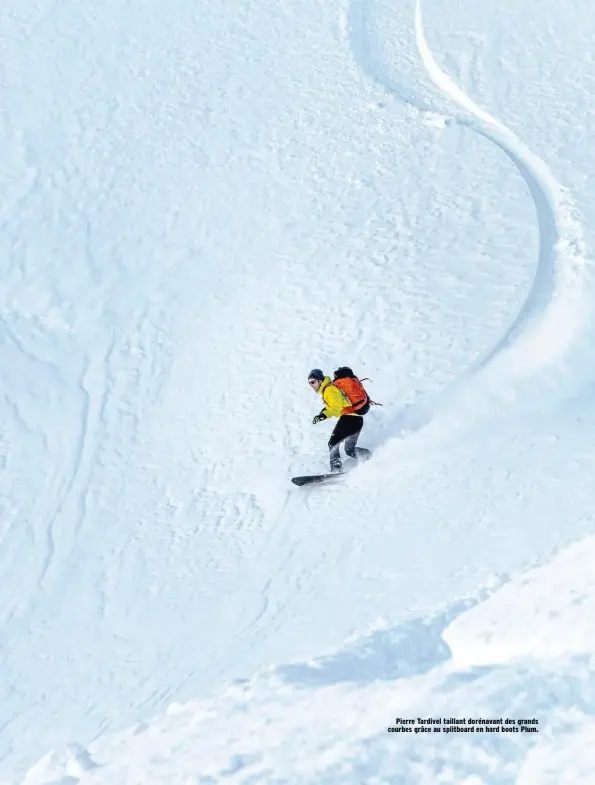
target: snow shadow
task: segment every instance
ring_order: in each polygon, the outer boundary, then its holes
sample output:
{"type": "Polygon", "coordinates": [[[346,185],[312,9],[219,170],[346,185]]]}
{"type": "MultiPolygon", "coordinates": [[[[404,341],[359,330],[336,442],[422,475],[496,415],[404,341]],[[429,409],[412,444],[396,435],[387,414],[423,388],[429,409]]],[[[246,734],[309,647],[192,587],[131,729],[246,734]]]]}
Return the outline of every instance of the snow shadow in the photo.
{"type": "Polygon", "coordinates": [[[419,400],[403,406],[389,417],[387,425],[387,431],[390,436],[400,436],[418,431],[429,423],[435,415],[434,409],[427,401],[419,400]]]}
{"type": "Polygon", "coordinates": [[[595,720],[595,675],[590,654],[570,654],[558,658],[541,660],[531,658],[505,663],[473,667],[464,671],[446,674],[441,683],[435,687],[435,694],[444,696],[447,702],[454,701],[457,695],[475,696],[496,717],[508,717],[515,720],[523,718],[535,718],[539,720],[540,733],[546,731],[559,736],[574,732],[583,724],[595,720]]]}
{"type": "Polygon", "coordinates": [[[441,691],[439,682],[432,689],[432,715],[445,717],[508,718],[518,730],[518,720],[537,720],[536,733],[502,732],[445,735],[432,733],[423,738],[423,750],[408,737],[387,734],[385,728],[354,743],[346,755],[307,782],[351,785],[368,781],[414,785],[418,783],[443,782],[446,770],[449,782],[500,785],[517,785],[521,783],[589,783],[593,781],[593,750],[589,743],[595,728],[595,674],[590,664],[578,657],[571,657],[561,662],[540,662],[536,660],[474,669],[464,674],[447,674],[448,689],[441,691]],[[584,739],[583,746],[577,745],[577,739],[584,739]]]}
{"type": "Polygon", "coordinates": [[[451,658],[451,651],[441,635],[454,618],[474,605],[478,600],[465,599],[449,606],[443,611],[431,617],[416,617],[391,628],[379,629],[348,643],[334,654],[319,658],[309,663],[292,663],[276,668],[276,673],[283,682],[299,687],[328,686],[344,682],[367,683],[399,679],[423,674],[451,658]]]}

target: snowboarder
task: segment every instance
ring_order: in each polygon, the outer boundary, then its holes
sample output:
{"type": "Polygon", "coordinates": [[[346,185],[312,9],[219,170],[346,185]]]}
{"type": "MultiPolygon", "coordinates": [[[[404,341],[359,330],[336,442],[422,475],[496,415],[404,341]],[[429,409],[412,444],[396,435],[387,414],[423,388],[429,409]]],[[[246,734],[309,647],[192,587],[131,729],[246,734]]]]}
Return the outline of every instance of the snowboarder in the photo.
{"type": "Polygon", "coordinates": [[[338,473],[342,471],[342,464],[340,454],[340,444],[344,443],[345,453],[354,460],[367,460],[371,455],[370,451],[356,446],[363,424],[363,415],[369,410],[370,401],[361,383],[349,368],[343,367],[335,371],[333,381],[319,369],[313,369],[308,376],[308,382],[314,391],[320,394],[325,405],[321,412],[313,418],[312,423],[316,424],[330,417],[337,417],[338,421],[328,442],[331,473],[338,473]]]}

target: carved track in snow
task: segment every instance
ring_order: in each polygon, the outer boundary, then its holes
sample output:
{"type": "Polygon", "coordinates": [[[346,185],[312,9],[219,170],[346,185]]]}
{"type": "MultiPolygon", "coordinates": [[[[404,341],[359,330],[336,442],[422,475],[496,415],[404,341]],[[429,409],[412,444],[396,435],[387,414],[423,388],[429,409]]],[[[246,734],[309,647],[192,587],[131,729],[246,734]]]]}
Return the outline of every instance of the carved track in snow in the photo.
{"type": "MultiPolygon", "coordinates": [[[[545,162],[532,152],[516,134],[470,99],[467,95],[438,65],[428,45],[424,30],[420,0],[415,0],[414,27],[416,50],[428,77],[444,98],[460,107],[455,122],[474,131],[497,146],[512,162],[528,186],[534,205],[539,232],[539,244],[534,278],[518,314],[493,345],[454,382],[453,388],[488,365],[506,349],[506,372],[515,375],[538,370],[564,353],[582,323],[581,297],[584,289],[583,273],[586,259],[583,243],[582,228],[569,193],[555,178],[545,162]]],[[[360,68],[393,97],[422,111],[432,110],[427,97],[400,82],[383,60],[370,29],[370,0],[353,0],[349,10],[347,27],[349,42],[354,57],[360,68]]],[[[411,411],[408,425],[415,430],[429,420],[427,411],[421,418],[411,411]]]]}

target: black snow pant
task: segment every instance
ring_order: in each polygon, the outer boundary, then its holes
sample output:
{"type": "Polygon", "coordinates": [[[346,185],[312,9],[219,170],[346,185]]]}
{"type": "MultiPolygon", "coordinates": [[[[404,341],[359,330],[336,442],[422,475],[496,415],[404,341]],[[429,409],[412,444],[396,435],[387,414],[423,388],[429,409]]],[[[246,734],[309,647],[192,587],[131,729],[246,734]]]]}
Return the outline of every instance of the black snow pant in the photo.
{"type": "Polygon", "coordinates": [[[333,431],[328,444],[330,455],[330,462],[331,472],[336,471],[341,471],[342,465],[340,454],[340,446],[343,442],[346,455],[355,459],[370,457],[370,451],[366,449],[357,447],[357,442],[363,426],[363,417],[356,415],[342,415],[339,419],[333,431]]]}

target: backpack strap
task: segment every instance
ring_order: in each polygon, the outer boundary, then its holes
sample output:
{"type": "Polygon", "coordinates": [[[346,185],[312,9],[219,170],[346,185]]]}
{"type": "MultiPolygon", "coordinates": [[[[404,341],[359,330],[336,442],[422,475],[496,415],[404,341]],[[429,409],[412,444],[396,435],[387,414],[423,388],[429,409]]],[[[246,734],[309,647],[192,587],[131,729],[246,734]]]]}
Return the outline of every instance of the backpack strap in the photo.
{"type": "MultiPolygon", "coordinates": [[[[376,402],[375,402],[368,396],[368,400],[371,405],[378,406],[383,406],[383,404],[376,402]]],[[[364,377],[358,380],[361,382],[366,381],[373,381],[368,377],[364,377]]]]}

